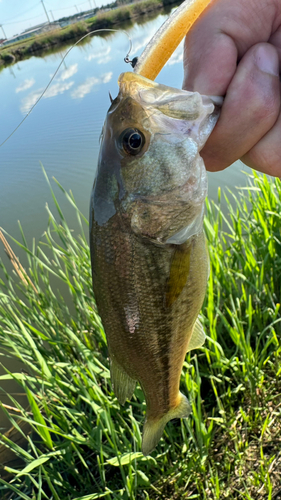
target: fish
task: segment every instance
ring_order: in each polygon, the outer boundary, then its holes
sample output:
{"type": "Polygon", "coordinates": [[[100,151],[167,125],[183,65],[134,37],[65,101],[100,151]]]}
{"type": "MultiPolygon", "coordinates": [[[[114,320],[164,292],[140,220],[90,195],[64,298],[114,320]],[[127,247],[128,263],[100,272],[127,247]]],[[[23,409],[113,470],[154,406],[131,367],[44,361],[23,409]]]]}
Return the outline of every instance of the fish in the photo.
{"type": "Polygon", "coordinates": [[[219,118],[220,98],[213,98],[159,84],[131,71],[119,75],[119,95],[112,101],[103,127],[98,165],[90,202],[90,245],[94,296],[107,338],[113,391],[121,405],[132,397],[137,381],[142,388],[146,402],[146,413],[142,441],[142,453],[148,456],[157,445],[167,422],[175,418],[187,418],[191,411],[190,402],[179,390],[182,367],[187,352],[203,345],[205,334],[198,318],[205,294],[209,270],[208,254],[203,227],[204,204],[207,193],[207,175],[203,160],[199,154],[219,118]]]}

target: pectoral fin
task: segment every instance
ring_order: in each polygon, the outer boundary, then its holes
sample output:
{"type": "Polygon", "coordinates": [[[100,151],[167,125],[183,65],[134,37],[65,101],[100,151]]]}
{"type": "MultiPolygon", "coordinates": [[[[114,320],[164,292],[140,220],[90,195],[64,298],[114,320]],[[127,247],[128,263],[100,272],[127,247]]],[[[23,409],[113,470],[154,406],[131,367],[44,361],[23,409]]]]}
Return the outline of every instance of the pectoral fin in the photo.
{"type": "Polygon", "coordinates": [[[206,337],[202,325],[199,320],[200,319],[197,319],[194,325],[194,326],[190,340],[188,346],[187,352],[200,347],[204,344],[206,337]]]}
{"type": "Polygon", "coordinates": [[[186,418],[190,415],[191,411],[191,407],[189,402],[183,394],[179,393],[179,404],[174,408],[168,411],[165,415],[160,418],[156,419],[152,419],[148,418],[144,424],[142,444],[142,451],[145,456],[150,454],[154,449],[157,445],[162,435],[165,426],[167,422],[175,418],[186,418]]]}
{"type": "Polygon", "coordinates": [[[125,372],[116,362],[117,361],[110,359],[110,368],[111,380],[114,392],[120,404],[124,406],[126,399],[131,399],[134,392],[135,388],[136,381],[129,377],[125,372]]]}
{"type": "Polygon", "coordinates": [[[165,298],[165,303],[166,307],[170,307],[180,295],[183,289],[186,284],[188,278],[190,267],[191,244],[183,244],[177,247],[176,246],[173,256],[170,269],[170,275],[167,284],[167,288],[165,298]]]}

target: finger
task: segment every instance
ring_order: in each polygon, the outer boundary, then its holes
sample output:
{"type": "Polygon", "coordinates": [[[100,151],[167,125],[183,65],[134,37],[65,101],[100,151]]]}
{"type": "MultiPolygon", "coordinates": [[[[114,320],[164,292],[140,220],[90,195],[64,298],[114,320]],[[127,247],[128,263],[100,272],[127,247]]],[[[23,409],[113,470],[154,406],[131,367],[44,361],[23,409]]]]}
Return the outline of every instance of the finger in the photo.
{"type": "Polygon", "coordinates": [[[224,34],[220,33],[210,38],[209,43],[205,49],[204,40],[201,40],[197,49],[196,65],[193,63],[194,59],[191,55],[191,50],[193,53],[193,46],[190,42],[186,43],[184,53],[184,65],[185,71],[183,85],[183,89],[193,91],[197,91],[202,94],[211,95],[217,95],[221,96],[225,95],[227,88],[236,70],[237,64],[237,50],[235,44],[231,38],[224,34]]]}
{"type": "MultiPolygon", "coordinates": [[[[281,135],[281,114],[279,113],[278,119],[271,130],[245,155],[241,158],[243,162],[252,168],[261,172],[274,176],[281,177],[281,143],[280,139],[281,135]]],[[[269,43],[276,47],[279,57],[279,64],[281,67],[281,28],[279,27],[269,39],[269,43]]]]}
{"type": "Polygon", "coordinates": [[[188,34],[185,41],[184,60],[185,74],[183,88],[187,90],[196,90],[203,94],[216,95],[224,95],[229,84],[236,70],[237,61],[241,60],[247,51],[255,44],[268,41],[272,33],[277,31],[281,21],[281,1],[251,0],[213,0],[188,34]]]}
{"type": "Polygon", "coordinates": [[[241,159],[245,164],[254,169],[272,176],[281,178],[281,140],[280,142],[281,134],[281,114],[279,114],[278,120],[270,131],[244,156],[241,159]]]}
{"type": "Polygon", "coordinates": [[[280,100],[279,64],[277,50],[269,44],[257,44],[248,51],[239,64],[236,72],[228,88],[218,123],[201,153],[206,165],[207,170],[214,171],[222,170],[250,151],[273,126],[279,114],[280,100]]]}
{"type": "Polygon", "coordinates": [[[269,43],[271,44],[277,49],[279,57],[279,63],[281,66],[281,26],[279,26],[279,27],[273,34],[269,39],[269,43]]]}

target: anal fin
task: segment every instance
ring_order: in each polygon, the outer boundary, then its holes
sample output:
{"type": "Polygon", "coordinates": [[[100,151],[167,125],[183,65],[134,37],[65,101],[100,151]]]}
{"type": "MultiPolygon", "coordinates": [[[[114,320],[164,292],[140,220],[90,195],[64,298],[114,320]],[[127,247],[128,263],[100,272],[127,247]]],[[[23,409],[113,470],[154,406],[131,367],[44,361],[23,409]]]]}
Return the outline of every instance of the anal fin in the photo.
{"type": "Polygon", "coordinates": [[[161,417],[157,419],[152,419],[148,417],[144,425],[142,443],[142,451],[145,456],[149,455],[154,449],[157,445],[162,435],[165,426],[167,422],[175,418],[186,418],[190,415],[191,411],[191,407],[189,402],[183,394],[179,393],[179,402],[177,406],[169,410],[166,414],[161,417]]]}
{"type": "Polygon", "coordinates": [[[199,320],[200,319],[197,319],[194,325],[194,326],[190,340],[188,345],[187,352],[200,347],[204,344],[206,337],[205,333],[204,332],[203,327],[199,320]]]}
{"type": "Polygon", "coordinates": [[[126,372],[117,364],[115,360],[110,359],[110,368],[111,380],[114,392],[120,404],[124,405],[126,400],[131,398],[134,392],[135,388],[136,381],[126,374],[126,372]]]}

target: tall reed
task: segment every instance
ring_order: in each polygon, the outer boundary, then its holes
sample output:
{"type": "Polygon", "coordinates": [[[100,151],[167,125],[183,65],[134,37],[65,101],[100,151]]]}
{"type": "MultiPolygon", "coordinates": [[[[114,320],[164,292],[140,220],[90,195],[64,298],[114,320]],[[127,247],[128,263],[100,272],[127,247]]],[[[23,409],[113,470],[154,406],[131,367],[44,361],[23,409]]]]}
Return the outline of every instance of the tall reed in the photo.
{"type": "Polygon", "coordinates": [[[91,284],[90,258],[86,235],[88,223],[77,207],[73,197],[56,181],[55,189],[68,199],[70,209],[75,210],[79,225],[79,236],[74,236],[50,184],[57,212],[56,217],[48,207],[49,223],[42,242],[29,248],[22,230],[22,241],[9,240],[15,251],[17,244],[26,254],[29,263],[26,272],[31,280],[22,282],[1,263],[0,296],[0,344],[3,352],[23,362],[23,369],[15,374],[7,370],[0,380],[15,380],[27,397],[25,409],[11,394],[9,407],[1,405],[18,437],[12,440],[10,434],[0,434],[0,460],[5,461],[0,480],[0,498],[10,499],[41,500],[145,499],[222,498],[272,499],[280,486],[281,377],[280,308],[281,241],[280,236],[281,182],[254,174],[248,178],[248,187],[226,195],[228,210],[224,213],[220,207],[220,190],[217,204],[207,200],[205,227],[211,260],[208,290],[201,316],[207,335],[206,346],[187,355],[181,378],[181,390],[189,396],[193,411],[190,419],[168,423],[163,438],[152,456],[144,457],[140,451],[145,405],[142,390],[138,386],[131,401],[120,408],[111,386],[105,336],[95,305],[91,284]]]}

